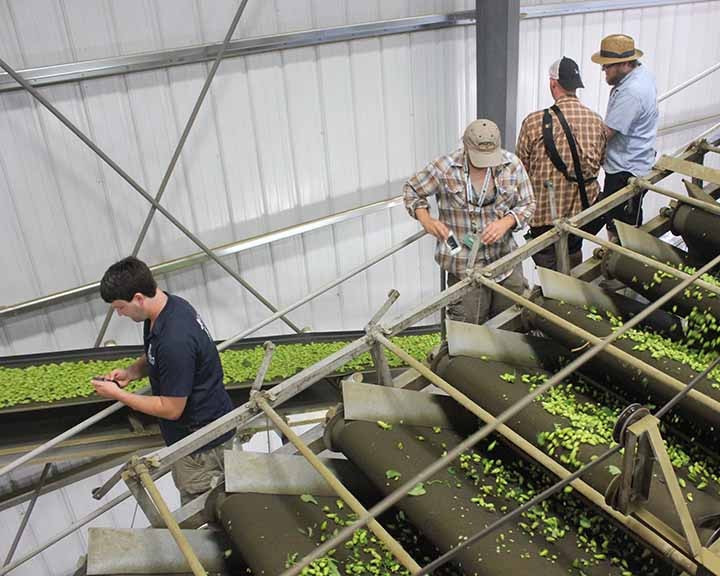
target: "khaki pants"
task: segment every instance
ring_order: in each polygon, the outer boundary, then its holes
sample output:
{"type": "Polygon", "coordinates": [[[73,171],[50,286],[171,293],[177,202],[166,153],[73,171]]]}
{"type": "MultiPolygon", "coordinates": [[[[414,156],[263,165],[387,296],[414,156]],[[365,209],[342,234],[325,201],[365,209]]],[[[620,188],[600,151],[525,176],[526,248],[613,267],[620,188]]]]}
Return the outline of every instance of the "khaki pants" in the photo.
{"type": "MultiPolygon", "coordinates": [[[[469,290],[460,301],[447,305],[447,317],[453,320],[476,324],[483,324],[489,319],[510,307],[514,303],[507,298],[494,292],[489,287],[482,286],[469,290]]],[[[517,266],[509,277],[499,284],[521,295],[527,286],[521,266],[517,266]]],[[[448,288],[461,280],[455,275],[448,273],[448,288]]]]}
{"type": "Polygon", "coordinates": [[[226,443],[188,455],[176,462],[172,469],[172,477],[181,497],[181,502],[183,506],[197,497],[224,481],[224,451],[233,449],[232,439],[226,443]]]}

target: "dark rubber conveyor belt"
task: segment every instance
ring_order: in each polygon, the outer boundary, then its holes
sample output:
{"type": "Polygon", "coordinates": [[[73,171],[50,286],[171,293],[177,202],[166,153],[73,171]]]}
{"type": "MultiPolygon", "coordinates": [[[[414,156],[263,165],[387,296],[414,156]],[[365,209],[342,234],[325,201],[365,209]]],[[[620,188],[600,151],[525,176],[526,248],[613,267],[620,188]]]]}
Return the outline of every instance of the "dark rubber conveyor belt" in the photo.
{"type": "MultiPolygon", "coordinates": [[[[335,497],[308,494],[226,493],[216,489],[208,499],[205,513],[222,527],[233,546],[233,554],[238,556],[235,561],[247,567],[255,576],[279,574],[307,554],[355,518],[348,506],[335,497]]],[[[402,567],[367,530],[355,533],[354,539],[343,546],[338,547],[332,556],[340,574],[370,574],[371,567],[378,570],[377,574],[402,574],[402,567]]],[[[411,555],[418,558],[427,553],[426,546],[414,528],[396,517],[397,511],[391,510],[380,520],[403,544],[411,555]]],[[[360,471],[353,466],[344,468],[337,478],[368,508],[381,496],[360,471]]]]}
{"type": "MultiPolygon", "coordinates": [[[[492,493],[492,487],[504,481],[496,468],[501,466],[499,458],[492,466],[480,465],[479,453],[472,466],[477,479],[472,481],[458,461],[424,484],[420,495],[404,497],[397,505],[412,523],[420,528],[425,536],[444,552],[499,518],[504,512],[519,505],[511,497],[499,497],[492,493]]],[[[356,466],[360,467],[378,489],[387,494],[401,483],[437,460],[442,454],[462,441],[462,437],[453,431],[395,424],[389,430],[373,422],[334,419],[329,425],[333,448],[341,450],[356,466]]],[[[595,556],[577,548],[577,534],[573,528],[560,525],[565,534],[551,543],[542,534],[543,522],[529,534],[519,523],[531,524],[529,520],[521,519],[507,525],[499,532],[482,539],[461,551],[455,559],[455,565],[466,575],[491,575],[536,576],[539,570],[546,576],[581,572],[571,568],[574,564],[582,566],[583,559],[589,566],[581,568],[585,574],[622,574],[623,568],[612,566],[604,554],[595,556]]],[[[523,491],[523,487],[518,481],[517,485],[504,485],[505,489],[523,491]]]]}
{"type": "MultiPolygon", "coordinates": [[[[640,263],[633,259],[616,253],[610,252],[605,255],[603,263],[604,270],[609,277],[618,279],[624,284],[651,301],[658,299],[683,281],[679,278],[665,276],[664,272],[658,274],[659,269],[653,266],[640,263]]],[[[669,300],[663,307],[666,310],[685,316],[691,313],[695,308],[701,311],[709,313],[720,321],[720,299],[717,295],[697,286],[692,286],[682,291],[669,300]]]]}
{"type": "Polygon", "coordinates": [[[720,218],[700,208],[682,203],[674,210],[671,222],[671,229],[674,234],[682,237],[688,247],[690,254],[706,262],[711,260],[720,254],[720,218]]]}
{"type": "MultiPolygon", "coordinates": [[[[621,389],[632,387],[639,397],[645,392],[651,401],[656,404],[669,400],[677,391],[658,379],[629,366],[617,359],[608,352],[602,351],[578,369],[601,384],[605,384],[614,389],[621,389]]],[[[546,309],[573,324],[599,337],[604,337],[612,333],[612,327],[609,321],[589,313],[588,310],[552,299],[537,297],[534,301],[546,309]]],[[[684,383],[688,382],[697,375],[696,371],[678,361],[667,358],[653,358],[651,351],[634,350],[636,343],[629,339],[621,338],[613,342],[614,346],[651,365],[684,383]]],[[[525,310],[527,322],[578,355],[587,349],[587,342],[551,322],[525,310]]],[[[688,395],[678,405],[677,410],[689,420],[717,430],[720,423],[720,412],[688,395]]],[[[705,378],[694,389],[709,398],[720,401],[720,391],[713,387],[713,380],[705,378]]]]}
{"type": "MultiPolygon", "coordinates": [[[[472,399],[493,415],[497,415],[527,396],[530,385],[523,381],[523,376],[550,375],[539,369],[521,367],[495,361],[443,355],[436,360],[435,371],[452,385],[472,399]],[[508,378],[507,374],[515,375],[513,381],[508,378]]],[[[587,428],[591,425],[579,418],[575,423],[562,415],[553,414],[543,406],[543,400],[547,399],[552,390],[507,422],[509,427],[539,448],[548,451],[548,439],[553,432],[562,438],[564,429],[573,429],[581,440],[572,443],[573,448],[565,447],[560,443],[554,448],[552,456],[566,467],[573,468],[565,461],[574,460],[584,464],[608,450],[611,442],[607,427],[604,432],[606,441],[598,441],[598,437],[603,438],[601,431],[587,428]]],[[[719,486],[713,480],[704,490],[696,489],[686,462],[681,468],[676,468],[676,472],[693,495],[693,499],[687,503],[696,526],[700,524],[699,520],[707,515],[720,513],[720,500],[717,495],[719,486]]],[[[655,515],[677,531],[681,533],[681,526],[674,513],[667,490],[656,481],[652,486],[648,508],[655,515]]],[[[604,463],[590,470],[583,479],[601,494],[605,493],[614,476],[613,471],[622,468],[621,456],[617,453],[604,463]]],[[[565,396],[562,401],[564,411],[569,403],[584,407],[591,414],[602,413],[606,408],[594,402],[591,397],[579,391],[576,385],[571,391],[561,384],[565,396]]],[[[706,527],[699,527],[699,536],[704,543],[710,536],[713,530],[706,527]]]]}

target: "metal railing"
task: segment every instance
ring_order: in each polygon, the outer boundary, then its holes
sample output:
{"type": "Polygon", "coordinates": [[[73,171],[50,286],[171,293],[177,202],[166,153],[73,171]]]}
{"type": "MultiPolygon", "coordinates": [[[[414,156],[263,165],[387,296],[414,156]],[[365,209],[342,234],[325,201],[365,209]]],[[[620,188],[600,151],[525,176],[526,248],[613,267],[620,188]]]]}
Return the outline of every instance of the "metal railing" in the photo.
{"type": "MultiPolygon", "coordinates": [[[[381,200],[326,216],[287,227],[211,248],[212,252],[222,259],[265,245],[366,215],[398,206],[402,204],[402,197],[398,196],[385,200],[381,200]]],[[[98,293],[101,282],[97,281],[66,290],[0,308],[0,318],[14,316],[98,293]]],[[[205,252],[198,252],[177,258],[149,267],[154,275],[164,275],[208,262],[209,258],[205,252]]]]}

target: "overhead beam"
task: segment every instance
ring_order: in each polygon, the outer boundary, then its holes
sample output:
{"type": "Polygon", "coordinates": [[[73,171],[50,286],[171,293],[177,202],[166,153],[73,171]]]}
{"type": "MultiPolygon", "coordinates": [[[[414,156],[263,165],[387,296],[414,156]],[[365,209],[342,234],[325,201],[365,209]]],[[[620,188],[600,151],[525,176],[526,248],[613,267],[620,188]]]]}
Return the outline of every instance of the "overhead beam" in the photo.
{"type": "MultiPolygon", "coordinates": [[[[474,25],[476,19],[474,10],[454,13],[406,18],[256,37],[232,42],[225,57],[238,57],[281,50],[399,34],[474,25]]],[[[23,69],[20,73],[33,85],[42,86],[66,83],[211,61],[216,57],[220,47],[220,43],[213,43],[159,51],[23,69]]],[[[698,3],[704,0],[604,0],[586,2],[562,3],[523,7],[521,19],[529,19],[565,16],[598,12],[647,8],[698,3]]],[[[16,90],[21,87],[5,74],[0,74],[0,92],[16,90]]]]}
{"type": "Polygon", "coordinates": [[[507,0],[501,3],[494,0],[476,0],[476,66],[477,100],[476,117],[481,118],[489,118],[497,124],[500,130],[504,149],[514,151],[517,129],[516,125],[520,10],[519,0],[507,0]]]}

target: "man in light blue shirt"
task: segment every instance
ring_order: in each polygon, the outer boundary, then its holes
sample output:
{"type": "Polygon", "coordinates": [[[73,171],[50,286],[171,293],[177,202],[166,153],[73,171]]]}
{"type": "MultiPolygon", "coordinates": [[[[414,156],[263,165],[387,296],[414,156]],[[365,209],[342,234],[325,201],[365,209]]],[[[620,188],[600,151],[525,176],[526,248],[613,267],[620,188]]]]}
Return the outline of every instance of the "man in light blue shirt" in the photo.
{"type": "MultiPolygon", "coordinates": [[[[597,201],[606,198],[626,186],[630,177],[643,177],[650,172],[655,160],[655,146],[658,118],[656,86],[654,76],[638,61],[644,52],[635,48],[634,41],[629,35],[615,34],[603,38],[600,51],[594,54],[591,59],[602,66],[608,84],[612,86],[605,119],[608,142],[604,164],[605,176],[604,188],[597,201]]],[[[636,226],[642,224],[642,193],[627,201],[590,225],[595,233],[606,223],[610,238],[616,240],[616,232],[611,220],[616,219],[636,226]]]]}

